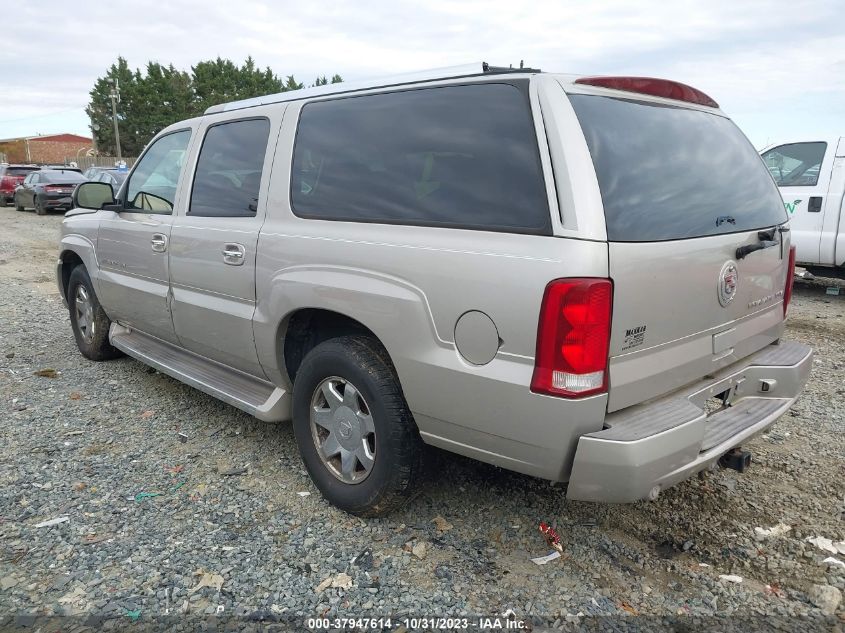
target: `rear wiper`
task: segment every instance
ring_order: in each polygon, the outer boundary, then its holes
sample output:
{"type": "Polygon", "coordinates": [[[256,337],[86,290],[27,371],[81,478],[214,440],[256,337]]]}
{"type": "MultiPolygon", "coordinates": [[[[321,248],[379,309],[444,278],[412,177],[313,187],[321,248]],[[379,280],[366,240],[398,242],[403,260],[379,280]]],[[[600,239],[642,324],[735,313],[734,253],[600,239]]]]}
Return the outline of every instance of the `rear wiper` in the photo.
{"type": "Polygon", "coordinates": [[[748,255],[757,251],[776,246],[781,242],[775,240],[775,235],[778,230],[777,228],[773,228],[766,231],[758,231],[757,236],[760,242],[756,244],[746,245],[740,247],[736,249],[735,256],[737,260],[743,259],[748,255]]]}

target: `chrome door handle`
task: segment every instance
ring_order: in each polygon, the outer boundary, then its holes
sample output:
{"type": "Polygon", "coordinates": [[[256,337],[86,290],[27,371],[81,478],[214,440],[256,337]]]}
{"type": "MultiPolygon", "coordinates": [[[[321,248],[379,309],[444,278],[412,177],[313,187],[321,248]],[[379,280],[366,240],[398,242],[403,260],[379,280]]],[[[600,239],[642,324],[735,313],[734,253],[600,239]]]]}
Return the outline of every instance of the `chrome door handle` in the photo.
{"type": "Polygon", "coordinates": [[[159,233],[153,233],[151,240],[151,247],[154,252],[165,252],[167,247],[167,236],[163,234],[159,233]]]}
{"type": "Polygon", "coordinates": [[[222,253],[224,262],[230,265],[240,266],[244,263],[245,253],[245,248],[242,244],[234,243],[228,243],[224,245],[222,253]]]}

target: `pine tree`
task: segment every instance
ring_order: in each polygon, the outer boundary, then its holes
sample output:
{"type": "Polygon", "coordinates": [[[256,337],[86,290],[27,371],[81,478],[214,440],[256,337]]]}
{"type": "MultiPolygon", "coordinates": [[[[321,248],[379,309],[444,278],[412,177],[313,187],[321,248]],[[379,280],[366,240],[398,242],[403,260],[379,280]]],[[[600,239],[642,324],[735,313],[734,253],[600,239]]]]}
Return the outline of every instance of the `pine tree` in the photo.
{"type": "MultiPolygon", "coordinates": [[[[123,156],[137,156],[153,136],[172,123],[201,114],[211,105],[304,88],[291,74],[283,81],[269,68],[259,69],[250,55],[240,67],[219,57],[214,60],[201,61],[191,68],[191,73],[177,70],[172,64],[166,66],[157,62],[149,62],[143,70],[131,71],[125,59],[121,57],[109,68],[104,77],[98,78],[90,94],[91,99],[86,109],[95,130],[96,143],[101,154],[116,155],[110,95],[111,85],[109,79],[118,79],[121,101],[117,107],[122,152],[123,156]]],[[[329,82],[325,75],[318,77],[314,85],[323,85],[343,81],[336,73],[329,82]]]]}

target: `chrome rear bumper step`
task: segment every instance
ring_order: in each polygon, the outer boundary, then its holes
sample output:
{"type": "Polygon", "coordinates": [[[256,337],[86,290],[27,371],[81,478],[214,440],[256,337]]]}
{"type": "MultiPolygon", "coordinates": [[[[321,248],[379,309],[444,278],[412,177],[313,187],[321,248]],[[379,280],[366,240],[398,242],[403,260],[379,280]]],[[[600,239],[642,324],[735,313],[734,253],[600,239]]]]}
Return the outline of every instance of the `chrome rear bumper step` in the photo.
{"type": "Polygon", "coordinates": [[[790,341],[781,345],[772,345],[696,384],[663,398],[607,415],[607,428],[582,436],[579,440],[567,493],[569,499],[606,502],[629,502],[655,497],[660,491],[685,479],[694,473],[714,466],[722,455],[763,431],[785,413],[801,392],[809,376],[813,355],[810,347],[790,341]],[[725,393],[731,406],[707,415],[705,411],[705,401],[725,393]]]}

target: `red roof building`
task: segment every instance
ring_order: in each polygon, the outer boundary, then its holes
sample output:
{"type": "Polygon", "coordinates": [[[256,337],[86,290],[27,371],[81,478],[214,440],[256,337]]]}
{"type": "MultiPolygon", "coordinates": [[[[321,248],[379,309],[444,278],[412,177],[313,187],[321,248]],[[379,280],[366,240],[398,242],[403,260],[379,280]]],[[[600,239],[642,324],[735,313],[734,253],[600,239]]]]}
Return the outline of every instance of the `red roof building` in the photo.
{"type": "Polygon", "coordinates": [[[5,161],[11,163],[63,163],[67,160],[73,160],[93,149],[93,139],[74,134],[64,133],[63,134],[41,135],[0,140],[0,154],[5,154],[5,161]]]}

